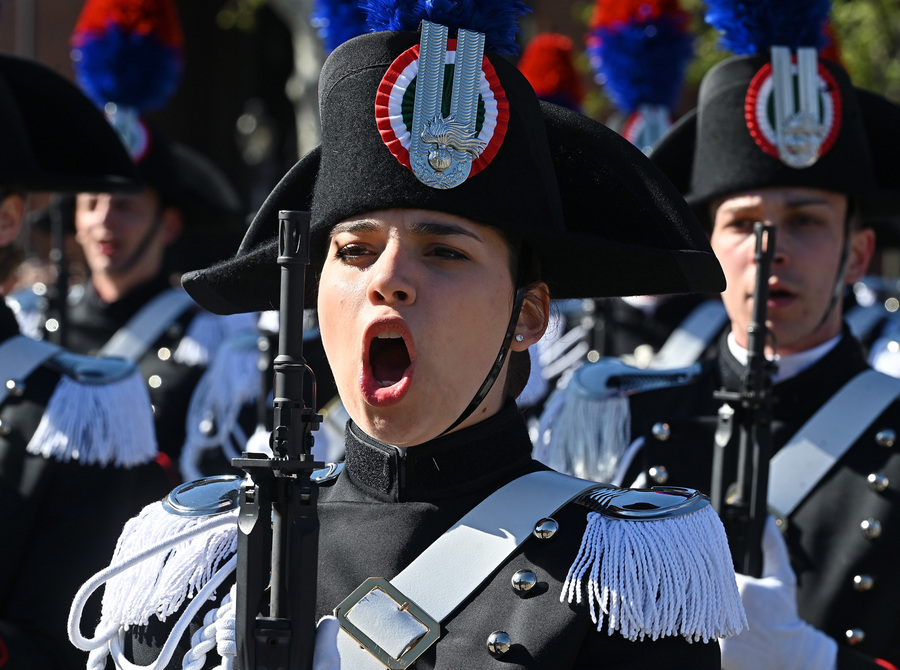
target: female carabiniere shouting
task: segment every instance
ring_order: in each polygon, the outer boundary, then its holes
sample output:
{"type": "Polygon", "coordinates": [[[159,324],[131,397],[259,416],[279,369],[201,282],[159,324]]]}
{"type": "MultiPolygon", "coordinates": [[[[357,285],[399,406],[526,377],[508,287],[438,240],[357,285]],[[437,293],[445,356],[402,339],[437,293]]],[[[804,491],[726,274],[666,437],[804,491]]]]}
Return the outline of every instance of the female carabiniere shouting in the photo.
{"type": "MultiPolygon", "coordinates": [[[[277,304],[276,226],[279,210],[311,211],[311,260],[322,340],[347,413],[346,457],[341,474],[320,481],[317,606],[316,667],[517,668],[720,668],[717,637],[741,630],[743,619],[722,527],[702,497],[690,491],[632,492],[560,476],[531,459],[529,435],[513,401],[527,379],[528,351],[548,325],[549,298],[721,290],[723,276],[691,211],[641,153],[609,130],[575,113],[539,101],[523,76],[496,52],[509,51],[515,28],[478,23],[493,12],[477,12],[408,16],[397,10],[401,25],[353,39],[331,53],[322,71],[319,90],[323,132],[321,146],[302,159],[273,190],[233,260],[184,278],[186,289],[206,308],[223,313],[271,309],[277,304]]],[[[236,511],[200,516],[174,516],[161,505],[148,507],[123,533],[95,639],[87,641],[73,624],[69,630],[80,645],[96,648],[93,659],[177,667],[227,666],[235,660],[232,582],[236,511]],[[197,534],[125,570],[127,558],[191,532],[197,534]]]]}

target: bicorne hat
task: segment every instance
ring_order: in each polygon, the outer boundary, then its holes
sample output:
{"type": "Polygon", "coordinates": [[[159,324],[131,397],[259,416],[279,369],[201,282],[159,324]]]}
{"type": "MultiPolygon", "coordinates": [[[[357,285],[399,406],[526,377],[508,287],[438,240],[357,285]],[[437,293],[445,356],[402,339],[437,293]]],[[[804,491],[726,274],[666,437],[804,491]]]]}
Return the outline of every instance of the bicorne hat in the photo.
{"type": "Polygon", "coordinates": [[[493,31],[468,21],[492,13],[484,11],[444,16],[412,16],[398,25],[395,12],[387,26],[401,28],[368,33],[346,42],[330,54],[321,72],[319,88],[322,143],[286,174],[257,213],[235,258],[183,277],[184,288],[205,308],[220,313],[273,309],[278,305],[279,271],[275,258],[278,211],[307,210],[311,212],[311,266],[314,272],[322,267],[329,233],[335,224],[350,217],[377,210],[411,208],[442,211],[497,228],[508,237],[525,243],[539,255],[542,276],[554,297],[595,297],[663,293],[720,291],[724,285],[723,274],[694,215],[673,186],[639,150],[612,131],[580,114],[539,100],[521,72],[498,52],[508,50],[516,31],[493,31]]]}
{"type": "Polygon", "coordinates": [[[857,201],[865,218],[900,212],[900,193],[892,184],[894,159],[885,154],[900,141],[899,108],[882,97],[855,88],[840,64],[816,54],[825,39],[824,25],[830,3],[818,3],[821,15],[784,20],[789,3],[770,2],[769,13],[757,12],[751,17],[741,15],[743,4],[717,0],[706,17],[725,32],[722,43],[739,54],[716,65],[704,76],[699,89],[697,107],[679,120],[653,150],[650,157],[678,187],[704,223],[708,224],[708,206],[718,198],[751,189],[788,186],[815,188],[848,194],[857,201]]]}
{"type": "Polygon", "coordinates": [[[8,55],[0,56],[0,185],[30,191],[113,191],[137,188],[137,172],[118,138],[101,114],[76,86],[49,68],[30,60],[8,55]]]}

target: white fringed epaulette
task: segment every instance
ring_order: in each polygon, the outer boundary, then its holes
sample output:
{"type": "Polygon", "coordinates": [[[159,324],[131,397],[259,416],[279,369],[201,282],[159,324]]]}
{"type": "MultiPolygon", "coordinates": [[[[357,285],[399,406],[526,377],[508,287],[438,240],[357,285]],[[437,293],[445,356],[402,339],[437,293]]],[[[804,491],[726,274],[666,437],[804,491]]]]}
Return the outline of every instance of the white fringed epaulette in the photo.
{"type": "MultiPolygon", "coordinates": [[[[165,667],[171,659],[177,643],[201,608],[216,597],[216,590],[235,569],[237,545],[237,509],[215,514],[196,516],[172,514],[160,501],[146,507],[126,524],[117,544],[110,566],[87,581],[76,595],[70,612],[68,626],[70,640],[76,647],[91,652],[88,668],[104,668],[106,657],[111,654],[118,667],[123,658],[123,638],[130,626],[147,624],[153,616],[164,621],[188,603],[173,626],[153,667],[165,667]],[[105,583],[101,618],[92,638],[85,638],[81,631],[81,616],[88,598],[105,583]]],[[[190,651],[183,660],[183,668],[202,667],[207,651],[215,647],[222,659],[221,668],[231,668],[234,655],[234,616],[232,596],[227,595],[206,616],[203,626],[193,637],[190,651]]]]}
{"type": "Polygon", "coordinates": [[[738,634],[747,624],[733,569],[732,560],[723,526],[706,498],[689,489],[658,487],[648,490],[621,489],[600,485],[585,492],[575,500],[589,509],[587,526],[579,552],[569,571],[560,596],[560,602],[582,602],[585,589],[592,619],[600,631],[606,626],[608,634],[619,633],[631,641],[679,635],[691,641],[709,641],[738,634]]]}
{"type": "Polygon", "coordinates": [[[554,469],[581,478],[603,482],[615,481],[618,466],[631,441],[629,396],[644,391],[691,383],[700,372],[700,365],[670,370],[650,370],[632,367],[615,358],[605,358],[593,363],[582,366],[572,374],[565,385],[558,388],[551,394],[540,420],[539,432],[534,447],[534,458],[554,469]]]}
{"type": "Polygon", "coordinates": [[[60,350],[44,363],[62,375],[26,448],[28,453],[63,461],[76,461],[88,465],[132,467],[152,461],[158,453],[150,397],[136,365],[123,359],[94,357],[75,354],[60,350]]]}

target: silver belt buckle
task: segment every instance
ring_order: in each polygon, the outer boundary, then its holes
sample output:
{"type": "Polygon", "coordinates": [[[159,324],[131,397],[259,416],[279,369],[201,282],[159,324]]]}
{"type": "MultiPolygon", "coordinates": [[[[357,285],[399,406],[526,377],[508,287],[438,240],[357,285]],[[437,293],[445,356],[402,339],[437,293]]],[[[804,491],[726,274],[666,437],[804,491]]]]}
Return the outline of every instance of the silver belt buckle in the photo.
{"type": "Polygon", "coordinates": [[[392,670],[402,670],[408,667],[423,653],[440,638],[440,624],[421,608],[405,596],[386,579],[374,577],[367,579],[348,596],[335,608],[334,613],[344,631],[386,667],[392,670]],[[348,618],[353,608],[365,597],[376,590],[380,590],[396,603],[398,610],[405,612],[427,629],[425,633],[408,645],[402,653],[396,657],[381,647],[355,625],[348,618]]]}

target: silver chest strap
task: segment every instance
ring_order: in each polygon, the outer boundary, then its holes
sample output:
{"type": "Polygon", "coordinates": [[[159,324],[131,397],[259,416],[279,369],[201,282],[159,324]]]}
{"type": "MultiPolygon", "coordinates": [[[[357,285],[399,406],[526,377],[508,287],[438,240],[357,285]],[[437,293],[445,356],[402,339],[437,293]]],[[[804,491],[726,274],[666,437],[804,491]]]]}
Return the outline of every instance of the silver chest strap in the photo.
{"type": "Polygon", "coordinates": [[[140,360],[149,348],[170,326],[179,317],[196,303],[183,289],[171,288],[157,295],[134,315],[124,326],[120,328],[100,350],[97,355],[124,358],[135,362],[140,360]]]}
{"type": "Polygon", "coordinates": [[[2,384],[0,388],[0,404],[2,404],[16,385],[22,383],[31,373],[45,362],[60,352],[61,348],[51,343],[37,340],[22,335],[18,335],[8,339],[0,345],[0,373],[2,384]]]}
{"type": "Polygon", "coordinates": [[[776,511],[786,516],[792,513],[833,466],[849,449],[878,416],[900,395],[900,380],[873,370],[867,370],[858,374],[829,399],[770,460],[768,503],[776,511]]]}
{"type": "Polygon", "coordinates": [[[474,592],[533,532],[537,522],[551,515],[588,488],[597,487],[596,483],[578,479],[552,471],[542,471],[523,476],[495,492],[479,504],[390,581],[379,578],[369,578],[334,610],[342,627],[337,638],[342,667],[362,670],[406,667],[440,637],[440,623],[474,592]]]}
{"type": "Polygon", "coordinates": [[[671,334],[650,363],[650,369],[665,369],[686,367],[696,362],[705,349],[724,326],[728,319],[724,306],[719,300],[709,300],[697,306],[671,334]]]}

